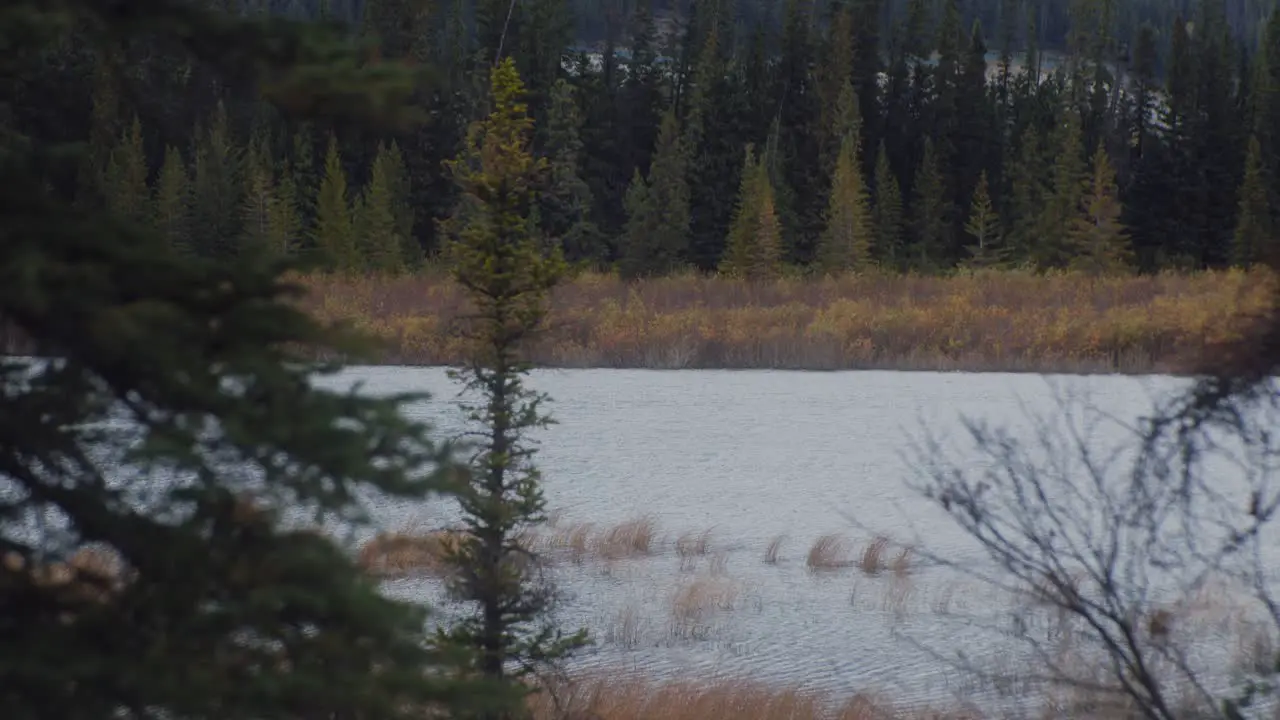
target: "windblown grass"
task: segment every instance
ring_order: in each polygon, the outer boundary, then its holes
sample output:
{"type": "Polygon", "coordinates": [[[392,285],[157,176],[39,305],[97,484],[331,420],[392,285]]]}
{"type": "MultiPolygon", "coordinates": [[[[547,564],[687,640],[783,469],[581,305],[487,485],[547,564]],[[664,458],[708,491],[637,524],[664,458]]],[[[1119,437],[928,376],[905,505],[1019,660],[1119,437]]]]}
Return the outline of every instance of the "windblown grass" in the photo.
{"type": "Polygon", "coordinates": [[[811,546],[806,557],[806,567],[812,571],[829,571],[848,567],[853,564],[850,555],[850,543],[846,537],[838,533],[828,533],[818,537],[811,546]]]}
{"type": "Polygon", "coordinates": [[[738,596],[738,590],[734,583],[722,577],[700,577],[678,586],[671,598],[671,619],[670,632],[673,637],[689,639],[706,639],[714,630],[713,620],[719,612],[733,610],[738,596]]]}
{"type": "Polygon", "coordinates": [[[408,531],[380,533],[365,543],[359,550],[357,562],[366,572],[383,577],[403,577],[415,575],[442,575],[449,571],[447,560],[449,553],[458,549],[464,537],[460,530],[444,529],[417,533],[408,531]]]}
{"type": "MultiPolygon", "coordinates": [[[[584,274],[555,290],[548,332],[528,350],[534,363],[560,367],[888,369],[1068,372],[1187,372],[1210,349],[1237,336],[1240,327],[1232,318],[1266,308],[1270,283],[1266,271],[1230,271],[1096,279],[1084,275],[989,271],[938,277],[867,274],[820,280],[784,279],[766,283],[686,275],[626,283],[612,275],[584,274]]],[[[303,304],[321,319],[347,321],[385,341],[380,361],[389,364],[441,365],[457,363],[467,356],[467,347],[456,328],[467,310],[463,292],[436,269],[412,277],[347,279],[319,276],[302,278],[311,291],[303,304]]]]}

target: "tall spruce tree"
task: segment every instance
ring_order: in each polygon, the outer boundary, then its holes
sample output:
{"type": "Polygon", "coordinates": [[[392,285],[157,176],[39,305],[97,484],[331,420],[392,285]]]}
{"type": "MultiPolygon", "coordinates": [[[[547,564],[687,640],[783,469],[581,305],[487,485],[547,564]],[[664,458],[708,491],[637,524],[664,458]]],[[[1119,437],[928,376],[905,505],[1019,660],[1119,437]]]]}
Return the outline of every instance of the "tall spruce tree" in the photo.
{"type": "Polygon", "coordinates": [[[756,159],[753,146],[748,145],[744,152],[744,159],[738,198],[723,260],[720,269],[725,274],[756,280],[771,279],[779,273],[783,256],[781,230],[768,173],[763,161],[756,159]]]}
{"type": "Polygon", "coordinates": [[[624,273],[630,277],[667,273],[685,264],[687,255],[690,219],[690,195],[686,174],[686,156],[679,123],[672,108],[663,115],[658,138],[658,144],[648,176],[644,194],[632,199],[630,190],[628,207],[639,206],[639,198],[643,197],[649,210],[645,214],[650,222],[634,225],[629,221],[625,245],[622,249],[624,273]]]}
{"type": "Polygon", "coordinates": [[[560,79],[552,87],[545,152],[549,160],[548,176],[545,191],[541,194],[540,213],[543,227],[548,236],[558,243],[569,262],[599,262],[604,260],[608,250],[592,219],[593,200],[589,186],[582,177],[581,162],[583,147],[579,134],[582,125],[572,87],[566,80],[560,79]]]}
{"type": "Polygon", "coordinates": [[[120,138],[110,153],[106,168],[104,193],[108,207],[120,217],[140,224],[148,221],[150,211],[147,162],[143,145],[143,135],[140,120],[135,116],[129,128],[120,138]]]}
{"type": "Polygon", "coordinates": [[[393,275],[404,270],[403,259],[404,243],[395,214],[395,184],[397,180],[388,148],[380,144],[370,171],[370,179],[358,201],[354,222],[355,235],[363,261],[362,268],[380,275],[393,275]]]}
{"type": "Polygon", "coordinates": [[[1280,240],[1276,237],[1264,172],[1261,143],[1256,135],[1251,135],[1249,139],[1243,181],[1239,191],[1238,217],[1232,250],[1232,259],[1235,264],[1247,268],[1257,262],[1271,259],[1280,240]]]}
{"type": "MultiPolygon", "coordinates": [[[[874,230],[868,195],[861,168],[859,123],[853,122],[845,131],[834,170],[826,217],[827,223],[819,243],[816,261],[817,269],[826,273],[862,270],[870,263],[872,241],[874,230]]],[[[851,98],[855,97],[852,84],[846,84],[844,95],[851,98]]]]}
{"type": "Polygon", "coordinates": [[[874,245],[875,255],[879,263],[886,268],[898,269],[903,259],[903,242],[902,193],[900,184],[890,163],[885,143],[882,141],[877,156],[875,171],[875,203],[874,207],[875,239],[874,245]]]}
{"type": "Polygon", "coordinates": [[[191,186],[191,233],[198,252],[207,257],[226,258],[234,253],[240,234],[243,152],[233,139],[225,106],[220,100],[205,128],[199,133],[194,152],[194,170],[191,186]]]}
{"type": "Polygon", "coordinates": [[[316,205],[316,217],[312,238],[320,266],[330,271],[343,272],[357,272],[363,265],[348,195],[346,175],[343,168],[336,138],[330,135],[324,168],[324,175],[320,184],[316,205]]]}
{"type": "Polygon", "coordinates": [[[1086,185],[1082,200],[1069,224],[1067,238],[1071,267],[1092,274],[1114,274],[1127,270],[1132,263],[1127,231],[1121,222],[1121,209],[1115,175],[1103,143],[1099,143],[1092,160],[1092,176],[1086,185]]]}
{"type": "Polygon", "coordinates": [[[944,253],[948,243],[951,207],[947,197],[944,178],[931,138],[926,137],[920,166],[916,174],[912,210],[916,220],[911,262],[920,271],[928,272],[940,269],[945,263],[944,253]]]}
{"type": "Polygon", "coordinates": [[[450,373],[475,399],[461,406],[477,427],[478,448],[455,488],[468,534],[448,558],[454,564],[453,592],[473,605],[475,612],[441,635],[445,640],[477,651],[476,670],[486,677],[500,680],[508,675],[508,664],[515,663],[521,676],[587,642],[585,632],[566,636],[552,625],[548,616],[552,599],[519,539],[523,533],[545,521],[545,501],[527,432],[551,422],[541,409],[547,397],[527,387],[527,343],[546,317],[548,294],[566,271],[562,256],[554,246],[548,251],[530,218],[545,161],[534,159],[529,147],[534,127],[523,101],[524,89],[513,62],[508,57],[491,70],[491,114],[471,127],[462,155],[450,163],[467,210],[447,225],[451,239],[447,255],[453,277],[467,292],[476,310],[467,327],[472,353],[463,367],[450,373]]]}
{"type": "Polygon", "coordinates": [[[194,252],[190,230],[188,174],[180,152],[170,145],[166,149],[154,191],[152,217],[157,231],[168,243],[170,247],[187,254],[194,252]]]}
{"type": "MultiPolygon", "coordinates": [[[[456,666],[424,633],[425,609],[386,598],[325,531],[346,524],[367,525],[354,497],[416,502],[445,488],[452,462],[421,425],[403,416],[404,397],[375,397],[325,388],[328,371],[297,351],[356,351],[297,306],[300,289],[284,280],[285,263],[240,259],[211,262],[184,257],[159,233],[74,201],[74,188],[58,187],[47,157],[66,157],[73,166],[83,150],[73,142],[47,140],[31,125],[12,135],[0,153],[0,313],[47,363],[7,357],[0,365],[6,422],[0,424],[0,617],[0,673],[6,718],[215,717],[302,719],[319,717],[414,718],[510,706],[503,688],[461,679],[456,666]],[[282,511],[314,517],[315,531],[283,525],[282,511]]],[[[94,28],[80,40],[92,53],[154,37],[174,38],[182,56],[217,77],[258,79],[272,101],[325,113],[337,121],[359,122],[372,112],[389,121],[402,102],[406,69],[359,61],[356,50],[326,28],[279,22],[265,25],[189,2],[147,2],[143,23],[134,4],[14,0],[4,10],[23,23],[0,23],[0,77],[13,78],[29,58],[50,57],[68,26],[94,28]]],[[[26,100],[41,115],[56,113],[63,99],[36,93],[26,100]]]]}
{"type": "Polygon", "coordinates": [[[1001,242],[1001,227],[999,218],[992,203],[987,177],[985,170],[980,176],[971,201],[969,215],[964,230],[975,241],[967,247],[970,257],[965,261],[965,265],[972,268],[989,268],[1001,265],[1005,260],[1006,254],[1001,242]]]}

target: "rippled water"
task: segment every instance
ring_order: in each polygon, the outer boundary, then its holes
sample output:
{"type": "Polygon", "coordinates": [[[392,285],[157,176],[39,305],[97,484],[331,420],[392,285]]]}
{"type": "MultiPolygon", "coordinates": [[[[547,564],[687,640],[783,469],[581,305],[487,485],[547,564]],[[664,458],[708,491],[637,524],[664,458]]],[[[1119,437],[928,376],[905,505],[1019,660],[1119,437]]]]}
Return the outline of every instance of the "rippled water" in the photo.
{"type": "MultiPolygon", "coordinates": [[[[960,557],[975,551],[943,514],[911,490],[911,441],[925,426],[956,433],[963,415],[1025,428],[1028,412],[1051,411],[1056,393],[1084,397],[1121,419],[1134,419],[1184,383],[1168,378],[1074,377],[873,372],[839,373],[584,370],[538,372],[530,384],[554,397],[550,409],[559,423],[542,434],[541,465],[550,506],[564,511],[561,524],[586,520],[604,526],[646,513],[655,517],[666,540],[651,558],[557,565],[556,580],[566,593],[561,620],[590,628],[598,643],[575,661],[581,666],[636,668],[656,675],[743,676],[843,694],[873,690],[898,700],[928,702],[1019,693],[1017,688],[978,683],[933,654],[963,650],[993,670],[1016,670],[1019,658],[999,640],[1012,617],[1011,606],[974,582],[951,576],[941,568],[916,567],[907,579],[864,576],[855,569],[819,575],[806,572],[803,556],[816,536],[836,530],[864,542],[873,530],[904,542],[923,537],[931,550],[960,557]],[[672,596],[678,588],[714,575],[713,582],[734,587],[732,609],[719,612],[697,637],[677,637],[670,631],[672,596]],[[681,532],[711,530],[712,554],[691,566],[677,558],[670,539],[681,532]],[[786,534],[779,564],[764,563],[765,546],[777,535],[786,534]],[[627,615],[634,619],[633,643],[617,641],[627,615]]],[[[352,371],[337,381],[361,380],[369,392],[427,391],[435,397],[410,413],[433,421],[444,434],[460,431],[455,388],[439,369],[367,368],[352,371]]],[[[377,507],[380,525],[393,529],[414,523],[443,524],[453,518],[451,508],[437,501],[426,506],[377,507]]],[[[438,585],[420,580],[388,583],[389,590],[400,597],[443,604],[438,585]]]]}

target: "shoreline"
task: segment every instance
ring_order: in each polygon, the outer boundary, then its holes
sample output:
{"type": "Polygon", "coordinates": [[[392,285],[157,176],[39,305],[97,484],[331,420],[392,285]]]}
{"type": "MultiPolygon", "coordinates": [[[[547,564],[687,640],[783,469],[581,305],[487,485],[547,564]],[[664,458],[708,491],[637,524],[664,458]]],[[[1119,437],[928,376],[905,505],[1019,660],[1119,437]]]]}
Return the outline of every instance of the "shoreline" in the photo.
{"type": "MultiPolygon", "coordinates": [[[[1040,275],[1019,271],[992,271],[941,276],[868,274],[822,279],[781,279],[760,283],[690,274],[627,282],[608,274],[584,273],[566,281],[552,293],[550,326],[528,347],[528,360],[541,369],[864,371],[992,373],[1193,377],[1217,347],[1239,338],[1245,319],[1268,308],[1270,280],[1267,272],[1230,270],[1103,278],[1066,273],[1040,275]]],[[[379,353],[353,362],[375,366],[446,367],[460,364],[469,354],[457,327],[468,311],[463,294],[439,269],[429,268],[414,275],[382,278],[308,275],[295,278],[307,292],[300,305],[325,322],[345,322],[379,342],[379,353]]]]}

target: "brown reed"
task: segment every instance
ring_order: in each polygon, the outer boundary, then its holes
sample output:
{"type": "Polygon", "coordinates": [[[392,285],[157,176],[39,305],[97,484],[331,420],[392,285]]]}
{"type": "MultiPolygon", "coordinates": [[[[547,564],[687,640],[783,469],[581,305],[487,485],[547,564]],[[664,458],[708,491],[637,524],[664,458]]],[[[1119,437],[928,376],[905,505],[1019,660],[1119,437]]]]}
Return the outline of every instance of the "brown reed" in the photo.
{"type": "Polygon", "coordinates": [[[777,564],[780,558],[780,553],[781,547],[785,539],[785,535],[778,535],[771,539],[766,548],[763,561],[767,564],[777,564]]]}
{"type": "Polygon", "coordinates": [[[852,563],[849,557],[850,548],[848,539],[839,533],[828,533],[818,537],[811,546],[806,557],[806,566],[812,571],[834,570],[849,567],[852,563]]]}
{"type": "Polygon", "coordinates": [[[684,680],[659,682],[634,674],[611,673],[573,679],[547,692],[530,695],[529,706],[534,720],[678,720],[973,720],[983,717],[977,711],[964,708],[948,711],[926,709],[906,711],[870,694],[860,694],[841,702],[817,692],[775,687],[747,680],[723,679],[700,682],[684,680]]]}
{"type": "Polygon", "coordinates": [[[377,576],[388,577],[402,577],[414,575],[441,575],[449,572],[448,556],[459,549],[464,538],[464,532],[454,529],[442,529],[418,533],[404,531],[380,533],[366,542],[359,550],[357,562],[365,571],[377,576]]]}
{"type": "MultiPolygon", "coordinates": [[[[1268,303],[1269,274],[1231,271],[1097,278],[1076,274],[985,271],[936,277],[871,273],[824,279],[785,279],[757,282],[689,274],[627,283],[612,275],[582,274],[554,291],[547,333],[527,349],[531,360],[541,365],[565,367],[888,369],[1067,372],[1187,372],[1212,348],[1239,335],[1238,315],[1260,311],[1268,303]]],[[[467,309],[464,293],[435,268],[413,276],[396,278],[307,276],[300,280],[310,291],[303,305],[321,319],[346,321],[384,341],[379,363],[435,365],[458,363],[468,352],[457,326],[467,309]]]]}

